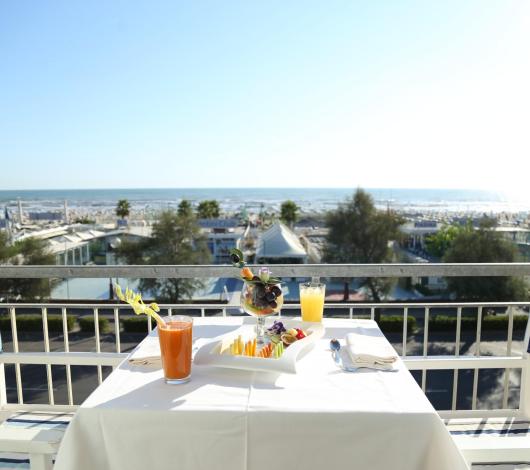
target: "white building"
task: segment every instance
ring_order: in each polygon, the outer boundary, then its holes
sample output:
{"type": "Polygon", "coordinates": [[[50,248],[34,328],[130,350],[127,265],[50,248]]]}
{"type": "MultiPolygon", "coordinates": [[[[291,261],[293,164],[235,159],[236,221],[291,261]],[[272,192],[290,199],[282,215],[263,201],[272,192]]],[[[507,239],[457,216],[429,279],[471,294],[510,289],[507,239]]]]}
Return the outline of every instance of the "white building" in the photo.
{"type": "Polygon", "coordinates": [[[90,251],[90,242],[106,236],[105,232],[94,230],[76,232],[62,234],[48,239],[50,250],[56,257],[56,264],[61,265],[83,265],[90,261],[91,254],[90,251]]]}
{"type": "Polygon", "coordinates": [[[257,264],[268,264],[275,263],[304,264],[308,262],[308,255],[296,234],[292,232],[289,228],[280,222],[277,222],[268,229],[262,233],[258,240],[255,259],[257,264]]]}

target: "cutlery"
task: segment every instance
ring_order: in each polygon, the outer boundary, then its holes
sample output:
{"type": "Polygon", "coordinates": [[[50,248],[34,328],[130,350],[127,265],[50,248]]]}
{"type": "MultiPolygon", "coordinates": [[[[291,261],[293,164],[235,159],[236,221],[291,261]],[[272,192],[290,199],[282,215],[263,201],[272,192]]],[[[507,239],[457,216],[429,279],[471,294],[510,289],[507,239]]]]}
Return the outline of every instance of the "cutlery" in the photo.
{"type": "Polygon", "coordinates": [[[336,364],[343,370],[347,372],[354,372],[358,369],[357,367],[353,367],[345,366],[343,363],[339,353],[341,348],[340,342],[336,339],[331,339],[330,342],[330,348],[332,352],[332,356],[336,364]]]}
{"type": "Polygon", "coordinates": [[[370,369],[388,371],[393,371],[397,370],[383,363],[376,362],[372,365],[360,365],[356,367],[349,366],[345,366],[340,356],[341,345],[339,341],[335,338],[330,340],[330,348],[332,352],[332,356],[337,366],[346,372],[354,372],[361,368],[365,368],[370,369]]]}

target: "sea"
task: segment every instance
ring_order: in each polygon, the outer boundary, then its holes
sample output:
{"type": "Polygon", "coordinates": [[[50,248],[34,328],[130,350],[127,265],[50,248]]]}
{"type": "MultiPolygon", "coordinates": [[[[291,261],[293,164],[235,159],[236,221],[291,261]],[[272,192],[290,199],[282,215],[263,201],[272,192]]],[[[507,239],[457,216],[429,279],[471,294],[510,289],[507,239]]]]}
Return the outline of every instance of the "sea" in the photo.
{"type": "MultiPolygon", "coordinates": [[[[127,199],[131,204],[131,208],[148,212],[177,207],[182,198],[196,203],[202,200],[214,199],[218,201],[223,211],[229,213],[244,209],[249,212],[258,212],[262,210],[278,210],[282,202],[289,199],[297,203],[304,213],[320,213],[333,209],[353,195],[356,188],[155,188],[153,189],[72,189],[50,190],[0,190],[0,208],[7,207],[14,211],[20,199],[25,211],[40,211],[61,210],[66,200],[69,208],[78,209],[82,212],[113,210],[118,199],[127,199]]],[[[377,207],[412,213],[482,213],[493,214],[505,212],[510,213],[530,213],[530,197],[515,197],[502,192],[482,190],[460,189],[413,189],[367,188],[365,190],[373,197],[377,207]]]]}

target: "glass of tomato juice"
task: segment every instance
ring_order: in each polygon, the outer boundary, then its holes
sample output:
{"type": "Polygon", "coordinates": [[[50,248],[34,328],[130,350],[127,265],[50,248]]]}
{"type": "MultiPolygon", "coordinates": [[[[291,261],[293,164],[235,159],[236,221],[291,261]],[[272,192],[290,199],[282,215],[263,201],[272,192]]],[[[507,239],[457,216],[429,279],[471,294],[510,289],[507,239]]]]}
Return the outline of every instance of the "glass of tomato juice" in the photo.
{"type": "Polygon", "coordinates": [[[191,372],[192,348],[192,330],[193,320],[190,316],[177,315],[165,318],[165,325],[158,327],[158,334],[160,345],[162,364],[166,383],[171,384],[179,384],[184,383],[190,380],[191,372]]]}

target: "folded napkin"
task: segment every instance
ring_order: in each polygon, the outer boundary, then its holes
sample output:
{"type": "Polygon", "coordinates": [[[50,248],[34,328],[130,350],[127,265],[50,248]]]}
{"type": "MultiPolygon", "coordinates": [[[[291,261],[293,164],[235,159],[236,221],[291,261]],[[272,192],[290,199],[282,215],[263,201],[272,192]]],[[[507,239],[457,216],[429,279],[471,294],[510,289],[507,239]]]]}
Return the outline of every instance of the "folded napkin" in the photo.
{"type": "Polygon", "coordinates": [[[133,365],[153,365],[160,366],[161,362],[159,342],[156,336],[153,341],[150,337],[146,340],[135,350],[131,353],[128,359],[128,362],[133,365]]]}
{"type": "Polygon", "coordinates": [[[390,370],[394,368],[393,364],[397,361],[397,356],[393,348],[384,336],[363,335],[362,333],[348,333],[346,337],[346,348],[353,364],[358,367],[371,367],[386,370],[390,370]]]}

